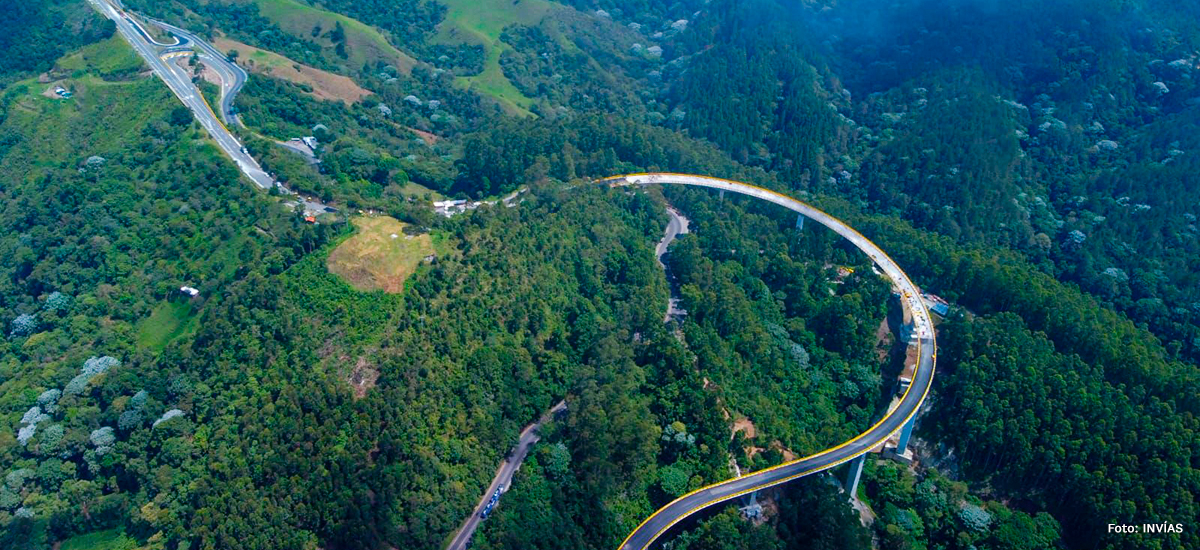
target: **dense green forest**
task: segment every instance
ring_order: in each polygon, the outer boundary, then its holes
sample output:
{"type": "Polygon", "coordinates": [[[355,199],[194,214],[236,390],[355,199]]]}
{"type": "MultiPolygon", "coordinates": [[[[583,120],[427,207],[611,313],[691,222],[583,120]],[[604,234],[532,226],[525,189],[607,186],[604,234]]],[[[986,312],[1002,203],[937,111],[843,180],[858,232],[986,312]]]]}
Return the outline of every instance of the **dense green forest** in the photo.
{"type": "Polygon", "coordinates": [[[1148,328],[1165,341],[1174,356],[1200,360],[1196,222],[1196,120],[1194,32],[1182,8],[1083,1],[1056,3],[1052,10],[1037,2],[1017,2],[1002,11],[984,2],[917,1],[894,3],[881,12],[852,1],[821,12],[757,2],[729,8],[710,24],[692,26],[715,44],[697,55],[672,85],[677,125],[717,143],[741,162],[766,166],[795,188],[840,195],[874,211],[900,216],[924,228],[967,242],[994,244],[1018,251],[1050,274],[1073,282],[1148,328]]]}
{"type": "Polygon", "coordinates": [[[357,292],[325,269],[325,257],[354,230],[334,217],[309,225],[274,193],[256,193],[88,3],[38,0],[0,13],[0,258],[0,468],[0,548],[76,548],[98,539],[143,549],[440,549],[467,515],[521,429],[562,398],[569,411],[549,424],[499,507],[475,535],[475,548],[613,548],[653,510],[693,488],[845,441],[879,417],[893,393],[900,352],[879,326],[898,306],[863,257],[819,226],[796,230],[793,215],[770,205],[692,190],[613,190],[588,185],[591,178],[642,170],[696,172],[749,181],[815,202],[875,240],[924,288],[949,299],[931,407],[917,431],[924,453],[917,469],[869,459],[859,496],[875,518],[866,528],[833,481],[837,471],[763,493],[767,519],[751,523],[727,506],[686,521],[663,540],[667,550],[754,548],[999,550],[1047,548],[1198,548],[1200,473],[1200,245],[1197,238],[1200,13],[1194,6],[1153,0],[984,1],[574,0],[517,3],[471,20],[456,2],[128,0],[125,5],[214,37],[223,35],[353,79],[371,94],[355,102],[318,100],[309,84],[253,74],[237,99],[240,140],[279,179],[348,213],[369,208],[404,220],[443,243],[398,294],[357,292]],[[669,284],[652,253],[666,220],[665,202],[683,210],[693,225],[664,259],[687,317],[663,324],[669,284]],[[432,199],[493,197],[528,188],[513,207],[487,206],[448,219],[432,213],[432,199]],[[1183,523],[1183,533],[1113,535],[1106,524],[1183,523]],[[319,139],[316,165],[272,142],[310,135],[319,139]],[[75,92],[72,99],[51,97],[54,84],[75,92]]]}
{"type": "Polygon", "coordinates": [[[47,70],[62,55],[81,46],[112,35],[115,28],[111,22],[93,16],[86,3],[67,0],[32,0],[12,4],[0,13],[0,28],[6,32],[0,33],[0,51],[5,52],[0,58],[0,88],[4,88],[14,81],[34,73],[47,70]]]}
{"type": "MultiPolygon", "coordinates": [[[[858,276],[837,280],[836,264],[862,261],[838,245],[831,232],[813,232],[798,240],[787,229],[791,224],[727,204],[719,211],[701,195],[695,196],[695,234],[682,240],[671,253],[671,269],[679,275],[684,308],[690,311],[677,336],[659,326],[641,337],[645,344],[631,350],[640,370],[635,379],[623,384],[590,388],[581,392],[568,419],[547,430],[547,444],[536,451],[537,464],[513,488],[495,518],[475,538],[482,548],[559,548],[565,539],[578,548],[613,548],[647,513],[690,490],[732,476],[731,457],[746,471],[780,463],[785,453],[808,454],[848,438],[867,426],[881,404],[881,383],[874,339],[890,294],[886,285],[865,266],[858,276]],[[615,422],[606,403],[630,400],[636,417],[650,420],[651,440],[646,448],[628,449],[618,442],[595,437],[588,421],[615,422]],[[729,418],[749,419],[757,428],[753,436],[729,430],[729,418]],[[638,509],[633,504],[606,495],[645,494],[653,507],[638,509]],[[538,518],[532,529],[527,518],[538,518]]],[[[832,523],[848,523],[837,505],[822,509],[832,523]]],[[[653,314],[660,323],[664,304],[653,314]]],[[[726,542],[740,546],[746,541],[732,538],[726,542]]]]}
{"type": "MultiPolygon", "coordinates": [[[[0,246],[6,261],[0,279],[0,307],[5,313],[5,338],[0,347],[0,395],[8,428],[0,433],[0,449],[6,476],[0,499],[4,525],[0,532],[4,548],[43,548],[72,535],[134,522],[130,506],[156,514],[152,499],[173,482],[192,478],[172,470],[198,451],[193,445],[196,415],[207,405],[205,377],[168,366],[161,353],[177,339],[188,339],[211,296],[257,275],[278,273],[326,240],[326,229],[308,226],[238,181],[237,173],[202,136],[185,109],[181,118],[168,90],[155,80],[108,81],[99,67],[82,67],[70,84],[77,94],[69,101],[44,97],[37,81],[15,84],[4,92],[10,114],[0,127],[6,145],[0,152],[2,210],[0,246]],[[201,288],[201,297],[190,301],[176,296],[184,283],[201,288]]],[[[119,47],[106,53],[125,63],[127,50],[119,47]]],[[[128,529],[141,540],[155,533],[128,529]]],[[[96,62],[110,68],[110,60],[100,56],[96,62]]]]}

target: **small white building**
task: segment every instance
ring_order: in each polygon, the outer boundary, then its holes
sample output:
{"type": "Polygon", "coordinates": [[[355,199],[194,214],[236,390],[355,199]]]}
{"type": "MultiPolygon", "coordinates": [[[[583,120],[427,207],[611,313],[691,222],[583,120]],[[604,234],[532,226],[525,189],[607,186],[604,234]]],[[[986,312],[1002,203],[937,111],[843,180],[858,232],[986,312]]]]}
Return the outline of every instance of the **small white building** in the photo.
{"type": "Polygon", "coordinates": [[[199,290],[193,287],[187,286],[180,287],[180,292],[190,297],[195,297],[199,295],[199,290]]]}

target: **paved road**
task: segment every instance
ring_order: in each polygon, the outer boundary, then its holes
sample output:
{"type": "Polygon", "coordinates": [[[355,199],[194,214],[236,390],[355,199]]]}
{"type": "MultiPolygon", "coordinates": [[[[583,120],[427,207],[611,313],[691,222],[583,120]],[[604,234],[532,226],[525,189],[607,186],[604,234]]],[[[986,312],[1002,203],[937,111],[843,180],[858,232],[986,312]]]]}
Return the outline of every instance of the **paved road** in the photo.
{"type": "Polygon", "coordinates": [[[916,414],[929,391],[935,370],[935,344],[930,317],[918,289],[896,263],[872,242],[839,220],[805,203],[770,190],[734,181],[682,174],[653,173],[618,176],[601,181],[613,185],[676,184],[711,188],[743,194],[781,205],[831,229],[848,240],[865,253],[899,288],[903,296],[903,306],[910,312],[914,326],[913,334],[918,343],[918,362],[913,381],[902,397],[898,406],[865,432],[846,442],[826,450],[771,468],[705,487],[681,497],[661,508],[634,530],[620,546],[618,550],[644,550],[672,526],[703,508],[759,490],[832,468],[859,456],[882,444],[916,414]]]}
{"type": "Polygon", "coordinates": [[[151,36],[149,32],[145,29],[137,19],[130,17],[126,13],[126,17],[139,33],[144,40],[154,45],[162,47],[182,47],[187,46],[188,41],[177,36],[173,37],[174,41],[169,43],[159,42],[151,36]]]}
{"type": "Polygon", "coordinates": [[[301,145],[290,141],[274,141],[279,145],[291,151],[304,157],[305,160],[310,164],[317,164],[320,162],[313,153],[312,149],[305,145],[301,145]]]}
{"type": "Polygon", "coordinates": [[[680,306],[680,299],[677,286],[667,267],[662,260],[672,242],[680,235],[688,233],[689,220],[673,207],[668,205],[667,210],[669,217],[669,221],[664,231],[664,236],[656,246],[655,253],[657,261],[667,276],[670,293],[667,309],[664,316],[664,323],[668,322],[673,318],[682,318],[686,313],[680,306]]]}
{"type": "MultiPolygon", "coordinates": [[[[151,69],[192,112],[223,152],[233,160],[242,172],[261,188],[268,189],[276,184],[275,180],[263,170],[256,160],[243,150],[243,146],[217,117],[185,71],[171,62],[166,61],[161,57],[165,52],[164,47],[150,40],[144,30],[139,28],[124,12],[106,0],[87,0],[101,13],[115,23],[118,31],[148,65],[151,69]]],[[[178,44],[165,48],[166,50],[178,49],[178,44]]],[[[225,98],[231,102],[232,96],[225,98]]]]}
{"type": "Polygon", "coordinates": [[[243,68],[228,60],[225,54],[201,38],[181,28],[156,20],[151,20],[152,24],[156,25],[183,39],[185,43],[194,45],[201,50],[200,59],[219,74],[221,79],[221,96],[219,114],[225,123],[242,125],[234,110],[234,98],[246,81],[248,74],[243,68]]]}
{"type": "Polygon", "coordinates": [[[456,534],[447,548],[449,550],[465,550],[468,546],[473,535],[482,519],[480,515],[490,498],[497,488],[503,487],[502,493],[510,487],[512,478],[525,459],[530,449],[540,438],[537,432],[544,422],[550,419],[554,415],[566,409],[566,403],[561,401],[539,419],[525,428],[521,433],[517,445],[499,468],[494,478],[476,507],[456,534]]]}
{"type": "Polygon", "coordinates": [[[665,229],[663,238],[656,246],[655,254],[660,264],[662,264],[662,258],[667,251],[670,244],[680,235],[688,233],[689,220],[673,207],[669,206],[666,209],[669,216],[669,222],[665,229]]]}

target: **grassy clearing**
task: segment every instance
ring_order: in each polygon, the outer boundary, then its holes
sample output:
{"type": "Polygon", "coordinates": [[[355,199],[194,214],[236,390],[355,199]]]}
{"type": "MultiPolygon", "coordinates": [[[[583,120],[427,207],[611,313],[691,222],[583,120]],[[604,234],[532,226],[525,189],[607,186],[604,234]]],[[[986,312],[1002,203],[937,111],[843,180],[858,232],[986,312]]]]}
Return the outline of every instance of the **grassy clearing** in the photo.
{"type": "Polygon", "coordinates": [[[424,198],[427,194],[434,202],[445,198],[441,193],[419,184],[409,181],[401,190],[401,194],[406,197],[411,197],[424,198]]]}
{"type": "Polygon", "coordinates": [[[508,46],[499,40],[504,28],[512,24],[537,25],[546,17],[564,8],[545,0],[524,0],[514,3],[509,0],[441,0],[448,8],[446,19],[439,26],[436,40],[445,43],[463,43],[483,45],[487,51],[484,69],[479,75],[458,78],[456,83],[461,86],[494,97],[510,111],[528,115],[533,100],[519,91],[504,75],[499,64],[500,56],[508,46]]]}
{"type": "Polygon", "coordinates": [[[58,546],[58,550],[132,550],[138,547],[135,540],[125,535],[121,529],[110,529],[76,536],[65,540],[58,546]]]}
{"type": "Polygon", "coordinates": [[[388,293],[403,292],[405,280],[415,271],[425,257],[436,252],[430,234],[408,235],[404,232],[407,224],[386,216],[356,217],[352,221],[358,231],[334,249],[327,259],[327,269],[342,278],[357,290],[366,291],[381,290],[388,293]]]}
{"type": "Polygon", "coordinates": [[[163,107],[178,104],[169,91],[158,79],[142,78],[114,81],[106,80],[104,76],[139,71],[145,67],[133,50],[117,36],[79,49],[60,58],[54,65],[58,72],[70,72],[70,77],[59,80],[50,85],[31,79],[16,83],[6,91],[9,101],[5,124],[14,134],[27,137],[0,160],[0,169],[31,178],[39,177],[42,169],[56,168],[63,163],[81,163],[88,155],[123,149],[127,143],[139,140],[140,129],[149,121],[161,117],[163,107]],[[72,99],[63,99],[44,93],[54,85],[61,85],[75,93],[72,99]],[[148,110],[147,105],[160,106],[148,110]]]}
{"type": "Polygon", "coordinates": [[[489,46],[483,72],[477,75],[466,77],[456,77],[455,85],[495,98],[510,114],[517,114],[527,116],[533,115],[528,109],[533,105],[534,100],[525,95],[508,80],[499,64],[499,60],[502,53],[508,46],[498,42],[499,46],[489,46]]]}
{"type": "Polygon", "coordinates": [[[131,74],[148,68],[133,50],[126,45],[117,34],[107,39],[84,47],[58,60],[55,64],[56,72],[92,71],[106,77],[131,74]]]}
{"type": "Polygon", "coordinates": [[[498,42],[503,29],[512,24],[536,25],[547,15],[559,7],[546,0],[523,0],[514,3],[510,0],[438,0],[448,7],[446,21],[441,25],[452,24],[485,37],[490,42],[498,42]]]}
{"type": "MultiPolygon", "coordinates": [[[[313,28],[319,25],[324,32],[333,29],[337,21],[341,23],[345,31],[348,56],[347,65],[356,69],[368,62],[373,63],[378,60],[394,66],[407,74],[418,61],[392,46],[384,35],[378,30],[357,20],[305,4],[296,0],[253,0],[258,6],[262,15],[278,24],[284,31],[302,37],[309,37],[313,28]]],[[[332,43],[324,38],[314,39],[326,46],[332,47],[332,43]]]]}
{"type": "Polygon", "coordinates": [[[59,81],[61,85],[74,91],[74,97],[68,100],[46,97],[42,94],[48,86],[32,80],[17,83],[25,89],[12,97],[5,124],[28,138],[0,160],[0,169],[33,176],[42,168],[56,168],[62,163],[81,163],[87,155],[119,149],[131,141],[147,122],[162,117],[160,109],[145,109],[146,104],[172,106],[178,102],[158,80],[143,79],[127,82],[108,82],[91,74],[59,81]]]}
{"type": "Polygon", "coordinates": [[[136,326],[138,345],[143,348],[159,351],[163,350],[169,343],[177,337],[193,333],[198,325],[198,317],[189,302],[181,301],[170,301],[162,303],[155,307],[150,316],[138,322],[136,326]]]}
{"type": "Polygon", "coordinates": [[[253,72],[286,80],[294,83],[311,87],[311,95],[319,99],[328,100],[340,100],[348,104],[352,104],[371,94],[348,77],[335,74],[296,62],[286,57],[270,51],[256,48],[243,43],[225,38],[218,38],[213,41],[214,46],[221,51],[235,50],[239,52],[238,63],[253,72]]]}

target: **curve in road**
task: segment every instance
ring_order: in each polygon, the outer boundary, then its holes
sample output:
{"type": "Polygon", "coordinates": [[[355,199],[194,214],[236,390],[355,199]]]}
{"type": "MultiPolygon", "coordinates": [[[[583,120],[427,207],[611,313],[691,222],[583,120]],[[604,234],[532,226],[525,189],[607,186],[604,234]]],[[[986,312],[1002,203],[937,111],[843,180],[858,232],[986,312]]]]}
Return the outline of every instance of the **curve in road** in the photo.
{"type": "Polygon", "coordinates": [[[188,41],[186,39],[182,39],[178,36],[174,36],[175,42],[173,43],[167,43],[159,42],[150,35],[140,22],[126,14],[125,17],[129,22],[147,42],[160,47],[182,47],[187,46],[188,41]]]}
{"type": "MultiPolygon", "coordinates": [[[[88,0],[97,10],[115,23],[119,33],[152,70],[194,115],[222,151],[236,163],[242,173],[248,177],[260,188],[269,189],[275,186],[276,182],[243,147],[241,142],[237,140],[211,108],[187,73],[162,58],[184,54],[176,44],[165,49],[146,39],[147,35],[137,26],[133,20],[107,0],[88,0]]],[[[180,39],[194,40],[193,36],[185,32],[180,39]]],[[[232,101],[232,93],[227,93],[223,102],[232,101]]],[[[177,28],[171,27],[173,33],[177,28]]]]}
{"type": "Polygon", "coordinates": [[[913,321],[913,334],[918,346],[918,361],[913,380],[900,399],[900,404],[867,430],[850,440],[820,452],[770,468],[707,486],[682,496],[661,508],[639,525],[619,546],[619,550],[646,550],[659,537],[675,524],[705,508],[758,490],[777,485],[832,468],[858,457],[883,444],[913,418],[928,395],[935,369],[936,348],[930,315],[916,286],[892,259],[871,241],[843,222],[808,204],[771,190],[731,180],[684,174],[662,173],[644,173],[616,176],[599,181],[614,186],[672,184],[710,188],[747,195],[783,206],[827,227],[848,240],[867,255],[901,291],[903,307],[908,310],[913,321]]]}
{"type": "Polygon", "coordinates": [[[202,51],[198,57],[218,73],[222,82],[219,114],[225,123],[242,125],[240,120],[234,112],[233,108],[234,98],[248,79],[248,74],[242,67],[228,60],[226,56],[205,40],[183,29],[158,20],[150,19],[151,23],[173,34],[178,40],[182,40],[184,45],[194,45],[202,51]]]}

